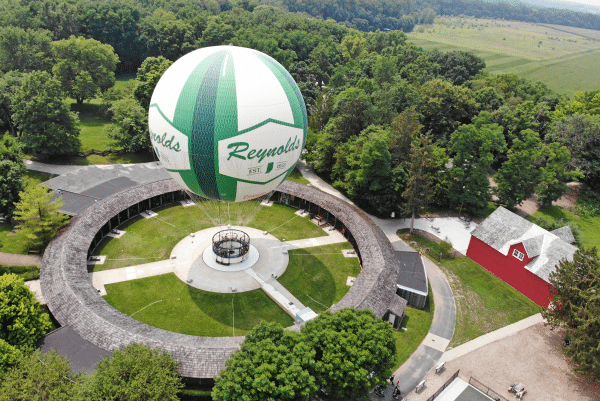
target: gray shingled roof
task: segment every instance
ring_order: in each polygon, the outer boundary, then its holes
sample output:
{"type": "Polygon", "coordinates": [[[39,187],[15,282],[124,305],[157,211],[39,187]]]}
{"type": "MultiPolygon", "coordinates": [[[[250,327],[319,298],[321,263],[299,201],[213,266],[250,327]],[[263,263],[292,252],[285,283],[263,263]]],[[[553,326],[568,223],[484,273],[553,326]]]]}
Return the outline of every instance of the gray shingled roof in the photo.
{"type": "Polygon", "coordinates": [[[525,267],[530,271],[546,281],[548,281],[549,274],[555,270],[559,262],[564,259],[572,261],[574,253],[578,251],[576,247],[562,240],[559,236],[536,225],[500,206],[472,232],[472,236],[489,245],[502,254],[506,256],[511,246],[516,244],[523,243],[530,257],[535,256],[525,267]]]}
{"type": "MultiPolygon", "coordinates": [[[[144,343],[171,353],[177,363],[181,376],[200,378],[211,378],[218,374],[231,354],[237,349],[244,337],[198,337],[175,333],[152,327],[130,318],[110,306],[95,290],[87,273],[86,258],[88,249],[95,235],[108,220],[121,211],[138,202],[165,193],[180,190],[180,186],[172,178],[126,188],[98,201],[71,220],[69,227],[49,244],[44,254],[41,272],[41,285],[43,294],[54,317],[64,326],[69,326],[84,339],[105,350],[112,351],[134,342],[144,343]]],[[[397,300],[396,287],[401,266],[387,237],[362,211],[318,189],[287,181],[277,190],[312,202],[336,216],[353,236],[360,251],[362,262],[362,270],[344,298],[331,307],[332,312],[348,307],[372,309],[377,316],[382,317],[392,305],[397,310],[401,302],[397,300]]],[[[88,190],[93,186],[82,187],[81,192],[88,190]]],[[[119,177],[108,177],[109,181],[119,177]]]]}
{"type": "Polygon", "coordinates": [[[388,310],[392,313],[397,316],[403,316],[406,307],[408,302],[403,298],[399,297],[401,296],[396,295],[394,298],[393,296],[391,302],[390,300],[390,305],[388,306],[388,310]]]}
{"type": "Polygon", "coordinates": [[[571,229],[570,226],[567,225],[560,228],[554,230],[550,232],[555,235],[565,242],[571,244],[575,242],[575,238],[571,229]]]}
{"type": "Polygon", "coordinates": [[[168,173],[159,162],[125,165],[87,166],[77,170],[51,179],[41,184],[54,190],[52,201],[60,197],[63,204],[60,211],[72,215],[76,215],[99,200],[137,185],[158,181],[171,178],[168,173]]]}
{"type": "Polygon", "coordinates": [[[427,278],[421,256],[419,252],[411,251],[408,252],[398,251],[394,253],[400,265],[400,269],[396,283],[404,288],[409,288],[426,294],[428,291],[428,285],[427,278]]]}

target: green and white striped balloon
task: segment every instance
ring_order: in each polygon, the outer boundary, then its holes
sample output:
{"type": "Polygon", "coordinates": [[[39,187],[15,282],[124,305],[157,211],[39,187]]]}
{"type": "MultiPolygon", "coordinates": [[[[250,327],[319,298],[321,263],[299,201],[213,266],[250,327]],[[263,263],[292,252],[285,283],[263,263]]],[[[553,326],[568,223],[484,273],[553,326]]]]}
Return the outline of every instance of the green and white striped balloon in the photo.
{"type": "Polygon", "coordinates": [[[216,46],[196,50],[180,58],[163,74],[152,95],[149,113],[149,129],[153,147],[163,165],[181,185],[198,195],[210,199],[237,202],[257,198],[275,189],[290,174],[300,157],[306,141],[307,119],[306,109],[300,90],[286,69],[272,58],[258,51],[234,46],[216,46]]]}

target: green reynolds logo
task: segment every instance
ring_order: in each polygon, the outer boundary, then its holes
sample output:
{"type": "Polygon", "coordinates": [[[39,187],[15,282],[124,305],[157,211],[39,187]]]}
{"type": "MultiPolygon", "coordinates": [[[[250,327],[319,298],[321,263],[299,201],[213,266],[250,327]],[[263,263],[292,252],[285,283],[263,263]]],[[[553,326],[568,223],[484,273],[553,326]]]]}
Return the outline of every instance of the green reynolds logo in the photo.
{"type": "Polygon", "coordinates": [[[247,142],[235,142],[228,145],[226,149],[232,149],[229,153],[228,161],[233,157],[243,160],[250,160],[256,158],[260,162],[262,162],[264,158],[283,154],[291,152],[297,149],[301,146],[301,143],[297,136],[292,140],[291,136],[288,140],[285,146],[281,146],[268,149],[254,149],[248,150],[250,146],[247,142]]]}
{"type": "Polygon", "coordinates": [[[179,142],[172,143],[175,141],[175,135],[172,135],[170,139],[167,139],[167,133],[165,133],[161,136],[157,134],[151,132],[153,140],[158,144],[159,144],[167,148],[176,152],[180,152],[181,150],[179,142]]]}

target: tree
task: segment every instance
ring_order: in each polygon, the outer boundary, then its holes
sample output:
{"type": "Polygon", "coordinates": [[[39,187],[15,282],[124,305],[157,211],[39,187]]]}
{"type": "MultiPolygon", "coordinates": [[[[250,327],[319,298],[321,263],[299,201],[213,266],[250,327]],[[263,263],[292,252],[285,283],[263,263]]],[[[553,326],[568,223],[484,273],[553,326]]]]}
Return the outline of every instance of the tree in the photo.
{"type": "Polygon", "coordinates": [[[13,117],[13,108],[12,103],[14,95],[19,89],[22,86],[25,74],[19,71],[10,71],[0,78],[0,120],[5,124],[3,124],[9,131],[12,136],[17,136],[17,131],[13,117]]]}
{"type": "Polygon", "coordinates": [[[71,36],[70,38],[54,42],[53,49],[56,56],[56,62],[52,69],[53,73],[61,83],[63,90],[80,104],[86,99],[93,97],[98,91],[103,92],[114,85],[115,80],[114,73],[118,59],[112,46],[101,43],[93,39],[71,36]]]}
{"type": "Polygon", "coordinates": [[[472,117],[477,113],[477,104],[470,89],[463,87],[453,85],[449,82],[440,79],[436,79],[427,82],[421,86],[421,93],[423,100],[419,110],[423,116],[422,122],[426,131],[431,130],[436,141],[441,140],[447,140],[449,135],[461,124],[469,124],[472,117]]]}
{"type": "Polygon", "coordinates": [[[597,292],[600,287],[600,259],[598,255],[598,251],[595,247],[579,249],[573,256],[573,261],[562,260],[556,270],[549,275],[549,283],[551,304],[541,313],[551,326],[560,327],[566,327],[566,334],[572,344],[564,350],[573,357],[581,371],[593,374],[598,380],[600,376],[600,349],[598,349],[598,334],[600,330],[600,299],[597,292]]]}
{"type": "Polygon", "coordinates": [[[77,115],[71,112],[62,92],[59,82],[46,72],[34,71],[25,78],[22,86],[13,97],[14,121],[21,134],[19,140],[24,146],[25,151],[43,159],[56,155],[72,154],[79,150],[80,145],[79,138],[78,120],[77,115]]]}
{"type": "Polygon", "coordinates": [[[240,399],[251,401],[298,400],[311,400],[318,389],[315,379],[310,372],[314,366],[315,350],[301,340],[300,332],[284,331],[280,325],[261,321],[246,337],[239,350],[233,354],[226,363],[226,368],[220,372],[219,377],[215,377],[215,384],[212,394],[214,400],[221,401],[240,399]]]}
{"type": "Polygon", "coordinates": [[[448,172],[450,183],[448,194],[452,206],[459,206],[461,210],[464,208],[471,213],[486,207],[491,198],[490,186],[488,176],[492,171],[491,166],[494,160],[494,152],[503,152],[505,144],[502,126],[488,123],[490,117],[489,113],[484,112],[478,117],[473,119],[473,124],[460,126],[451,136],[450,143],[450,153],[453,154],[452,165],[448,172]]]}
{"type": "Polygon", "coordinates": [[[171,60],[175,60],[185,54],[195,49],[194,43],[196,39],[193,27],[186,20],[178,19],[173,12],[158,8],[149,16],[142,19],[140,23],[140,42],[146,45],[146,54],[153,56],[163,56],[171,60]]]}
{"type": "Polygon", "coordinates": [[[173,63],[173,62],[160,55],[159,57],[147,57],[138,70],[135,82],[134,96],[142,107],[147,111],[149,107],[152,94],[158,82],[164,73],[173,63]]]}
{"type": "Polygon", "coordinates": [[[469,52],[455,51],[443,53],[438,50],[434,50],[431,54],[432,59],[441,66],[440,75],[455,85],[461,85],[474,77],[484,69],[486,65],[482,59],[469,52]]]}
{"type": "Polygon", "coordinates": [[[8,274],[0,276],[0,339],[5,341],[9,344],[21,348],[32,348],[40,337],[52,326],[48,315],[41,312],[40,305],[32,291],[25,285],[23,279],[14,274],[8,274]]]}
{"type": "Polygon", "coordinates": [[[44,30],[24,29],[13,26],[5,26],[0,28],[0,71],[5,73],[9,71],[16,70],[27,73],[36,70],[49,70],[52,64],[53,59],[52,38],[52,32],[44,30]]]}
{"type": "MultiPolygon", "coordinates": [[[[18,347],[11,345],[3,339],[0,339],[0,377],[11,367],[16,364],[18,360],[22,357],[22,353],[18,347]]],[[[1,389],[0,392],[1,395],[1,389]]]]}
{"type": "Polygon", "coordinates": [[[429,204],[434,190],[433,186],[435,169],[435,148],[431,142],[431,138],[429,134],[420,134],[414,138],[411,147],[411,158],[408,167],[408,178],[406,188],[402,194],[405,201],[403,208],[405,213],[411,216],[410,232],[414,233],[414,223],[415,215],[419,213],[423,208],[429,204]]]}
{"type": "Polygon", "coordinates": [[[416,136],[421,132],[422,126],[419,121],[419,116],[415,108],[413,107],[403,111],[392,120],[390,127],[390,139],[389,148],[392,158],[392,165],[395,167],[401,163],[409,160],[410,156],[411,143],[416,136]]]}
{"type": "Polygon", "coordinates": [[[572,157],[570,162],[570,166],[584,173],[586,182],[596,190],[600,190],[600,116],[579,114],[575,114],[556,121],[551,128],[545,140],[548,142],[556,141],[568,148],[572,157]]]}
{"type": "Polygon", "coordinates": [[[150,137],[148,131],[148,122],[147,111],[132,97],[115,101],[110,109],[113,115],[112,120],[114,122],[106,127],[105,131],[115,146],[119,147],[128,152],[149,151],[151,147],[150,137]]]}
{"type": "Polygon", "coordinates": [[[542,146],[537,132],[527,129],[521,133],[523,140],[515,138],[512,146],[508,152],[508,158],[502,165],[498,172],[494,177],[495,182],[498,184],[495,191],[501,202],[509,207],[513,207],[520,204],[533,195],[540,182],[542,171],[540,167],[542,156],[542,146]]]}
{"type": "Polygon", "coordinates": [[[85,384],[79,388],[78,399],[85,400],[115,400],[130,401],[137,400],[176,401],[180,399],[176,395],[183,386],[177,372],[177,364],[168,353],[137,343],[133,343],[120,350],[114,351],[110,357],[106,357],[97,364],[96,371],[89,376],[85,384]]]}
{"type": "Polygon", "coordinates": [[[23,177],[27,170],[23,161],[23,154],[20,146],[17,141],[7,134],[0,140],[0,211],[6,215],[11,216],[14,209],[14,204],[19,200],[19,193],[25,188],[23,177]]]}
{"type": "Polygon", "coordinates": [[[543,207],[551,206],[552,202],[558,200],[568,189],[566,182],[572,181],[583,177],[582,173],[578,171],[567,171],[567,167],[570,161],[570,154],[566,146],[561,146],[557,141],[544,146],[542,153],[543,157],[540,182],[536,190],[538,196],[538,200],[543,207]]]}
{"type": "Polygon", "coordinates": [[[317,83],[317,79],[308,66],[304,61],[300,61],[293,64],[289,70],[291,76],[297,84],[304,99],[307,108],[310,113],[317,97],[319,93],[317,83]]]}
{"type": "Polygon", "coordinates": [[[16,229],[25,236],[29,248],[36,248],[44,246],[53,238],[61,227],[65,225],[68,220],[68,216],[57,211],[63,204],[59,200],[51,201],[53,195],[46,186],[34,185],[26,188],[23,192],[19,193],[20,201],[15,204],[14,216],[19,222],[16,229]]]}
{"type": "Polygon", "coordinates": [[[386,322],[377,318],[371,310],[365,309],[361,310],[346,308],[335,313],[325,312],[315,319],[307,322],[301,332],[304,342],[310,345],[316,352],[313,374],[319,389],[323,389],[327,399],[359,399],[366,396],[370,390],[375,384],[382,383],[389,377],[391,366],[396,350],[392,327],[386,322]]]}
{"type": "Polygon", "coordinates": [[[0,399],[9,400],[52,400],[63,401],[72,400],[78,384],[82,382],[83,376],[72,372],[71,364],[65,356],[58,355],[54,349],[44,355],[39,349],[31,353],[20,355],[13,367],[4,374],[0,383],[0,399]]]}

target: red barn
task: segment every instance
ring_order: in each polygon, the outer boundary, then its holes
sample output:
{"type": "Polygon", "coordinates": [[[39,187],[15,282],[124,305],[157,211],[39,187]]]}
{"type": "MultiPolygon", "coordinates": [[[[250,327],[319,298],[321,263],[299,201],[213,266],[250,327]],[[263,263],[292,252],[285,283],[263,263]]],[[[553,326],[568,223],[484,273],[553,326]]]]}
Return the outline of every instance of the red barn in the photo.
{"type": "Polygon", "coordinates": [[[568,226],[550,232],[503,208],[499,207],[473,231],[467,251],[467,256],[522,293],[539,305],[544,307],[548,305],[549,290],[547,281],[550,273],[554,271],[559,262],[564,259],[572,261],[577,248],[571,244],[574,240],[573,234],[568,226]]]}

